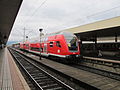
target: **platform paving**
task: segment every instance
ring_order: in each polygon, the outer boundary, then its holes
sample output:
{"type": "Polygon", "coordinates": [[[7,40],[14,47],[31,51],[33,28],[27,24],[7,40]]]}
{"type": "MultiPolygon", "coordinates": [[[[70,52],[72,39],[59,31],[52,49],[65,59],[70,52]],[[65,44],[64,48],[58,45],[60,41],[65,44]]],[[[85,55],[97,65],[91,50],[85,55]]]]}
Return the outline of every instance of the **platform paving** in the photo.
{"type": "Polygon", "coordinates": [[[0,80],[0,89],[3,90],[13,90],[13,88],[11,76],[8,62],[7,52],[5,50],[7,49],[4,49],[0,52],[2,53],[1,60],[2,64],[1,62],[1,67],[0,80]]]}
{"type": "Polygon", "coordinates": [[[13,59],[12,58],[12,57],[7,49],[7,48],[0,50],[0,90],[30,90],[30,89],[23,77],[15,63],[13,59]]]}

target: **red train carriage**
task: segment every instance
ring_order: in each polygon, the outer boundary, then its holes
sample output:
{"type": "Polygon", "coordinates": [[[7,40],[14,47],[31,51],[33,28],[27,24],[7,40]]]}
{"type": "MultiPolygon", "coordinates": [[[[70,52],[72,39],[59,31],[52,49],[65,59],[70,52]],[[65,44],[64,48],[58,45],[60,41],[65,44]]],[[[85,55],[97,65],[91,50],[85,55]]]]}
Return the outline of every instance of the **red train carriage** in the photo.
{"type": "Polygon", "coordinates": [[[40,43],[36,42],[38,43],[32,43],[34,42],[30,43],[30,50],[39,52],[40,50],[40,43]]]}
{"type": "Polygon", "coordinates": [[[25,50],[29,50],[30,46],[29,47],[30,43],[28,42],[23,42],[25,43],[20,43],[20,49],[25,50]]]}
{"type": "Polygon", "coordinates": [[[48,37],[48,53],[51,55],[53,55],[61,57],[68,57],[70,55],[77,55],[77,57],[80,53],[78,46],[76,35],[75,37],[73,34],[66,32],[62,32],[55,35],[52,35],[48,37]]]}
{"type": "MultiPolygon", "coordinates": [[[[74,59],[80,58],[80,52],[78,42],[77,37],[71,33],[67,32],[58,32],[60,33],[55,33],[47,35],[43,37],[42,36],[41,43],[40,45],[39,41],[40,43],[39,38],[33,42],[30,42],[30,46],[29,44],[30,48],[28,48],[32,51],[37,52],[35,53],[39,53],[40,49],[43,56],[47,56],[51,57],[50,56],[65,58],[73,60],[74,59]]],[[[26,47],[22,47],[25,49],[26,49],[26,47]]]]}

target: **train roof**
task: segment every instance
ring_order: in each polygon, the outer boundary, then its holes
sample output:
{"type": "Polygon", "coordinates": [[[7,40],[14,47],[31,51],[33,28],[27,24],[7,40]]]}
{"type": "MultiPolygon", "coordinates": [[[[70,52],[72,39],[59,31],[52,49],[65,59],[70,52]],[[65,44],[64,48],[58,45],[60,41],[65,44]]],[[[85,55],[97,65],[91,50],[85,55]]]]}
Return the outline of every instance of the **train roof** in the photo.
{"type": "MultiPolygon", "coordinates": [[[[42,37],[41,36],[42,40],[46,40],[49,36],[61,35],[68,36],[73,36],[74,34],[70,32],[66,31],[61,31],[57,32],[44,35],[42,37]]],[[[41,37],[33,37],[35,38],[31,38],[29,41],[32,43],[36,43],[40,42],[40,38],[41,37]]]]}
{"type": "Polygon", "coordinates": [[[60,32],[50,33],[52,34],[48,34],[45,36],[49,36],[60,35],[66,35],[64,36],[69,35],[73,35],[73,33],[68,31],[58,31],[60,32]]]}

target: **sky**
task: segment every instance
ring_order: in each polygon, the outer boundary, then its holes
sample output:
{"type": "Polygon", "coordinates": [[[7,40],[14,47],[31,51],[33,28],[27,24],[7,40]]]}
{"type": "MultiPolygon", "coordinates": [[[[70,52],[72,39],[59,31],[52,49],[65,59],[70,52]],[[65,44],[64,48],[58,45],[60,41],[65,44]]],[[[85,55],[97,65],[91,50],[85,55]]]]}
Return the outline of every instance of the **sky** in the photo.
{"type": "Polygon", "coordinates": [[[16,19],[11,32],[9,39],[9,41],[23,41],[24,33],[24,29],[25,31],[25,36],[28,36],[29,40],[31,38],[38,37],[39,35],[39,29],[43,29],[43,31],[42,31],[44,34],[51,33],[79,26],[86,24],[111,18],[115,17],[120,16],[120,0],[23,0],[23,1],[16,19]]]}

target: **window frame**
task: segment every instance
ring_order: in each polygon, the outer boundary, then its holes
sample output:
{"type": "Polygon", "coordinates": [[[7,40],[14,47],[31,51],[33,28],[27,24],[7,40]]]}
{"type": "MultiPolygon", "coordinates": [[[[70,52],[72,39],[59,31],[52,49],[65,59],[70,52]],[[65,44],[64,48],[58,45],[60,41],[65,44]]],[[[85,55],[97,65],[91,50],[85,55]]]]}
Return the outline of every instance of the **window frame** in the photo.
{"type": "Polygon", "coordinates": [[[56,41],[56,46],[61,48],[61,44],[60,41],[56,41]]]}
{"type": "Polygon", "coordinates": [[[50,47],[53,47],[54,46],[52,40],[49,44],[50,47]]]}

